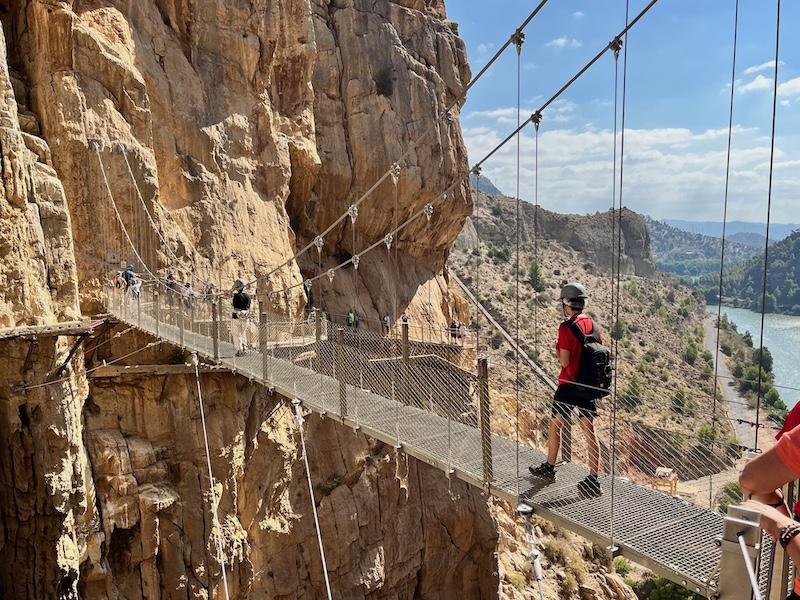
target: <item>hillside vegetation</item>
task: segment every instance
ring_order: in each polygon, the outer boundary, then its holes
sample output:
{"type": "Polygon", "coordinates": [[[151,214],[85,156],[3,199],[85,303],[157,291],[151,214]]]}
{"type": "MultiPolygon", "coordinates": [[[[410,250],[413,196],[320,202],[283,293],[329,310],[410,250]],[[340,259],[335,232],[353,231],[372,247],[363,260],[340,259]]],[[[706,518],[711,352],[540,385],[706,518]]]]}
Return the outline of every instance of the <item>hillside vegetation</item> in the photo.
{"type": "MultiPolygon", "coordinates": [[[[718,274],[720,269],[720,260],[722,249],[722,238],[714,237],[685,231],[649,217],[644,217],[650,231],[652,255],[660,270],[680,276],[689,276],[694,277],[706,274],[718,274]]],[[[763,243],[760,247],[734,241],[729,238],[725,244],[725,267],[741,263],[763,251],[763,243]]],[[[746,236],[752,234],[740,234],[746,236]]]]}
{"type": "MultiPolygon", "coordinates": [[[[760,312],[763,308],[765,312],[800,315],[800,245],[800,230],[795,230],[791,235],[771,246],[768,251],[767,272],[766,282],[764,276],[764,256],[763,252],[739,264],[729,266],[727,259],[724,273],[722,297],[723,303],[760,312]]],[[[719,273],[702,276],[697,283],[698,289],[710,304],[716,304],[719,294],[719,273]]]]}

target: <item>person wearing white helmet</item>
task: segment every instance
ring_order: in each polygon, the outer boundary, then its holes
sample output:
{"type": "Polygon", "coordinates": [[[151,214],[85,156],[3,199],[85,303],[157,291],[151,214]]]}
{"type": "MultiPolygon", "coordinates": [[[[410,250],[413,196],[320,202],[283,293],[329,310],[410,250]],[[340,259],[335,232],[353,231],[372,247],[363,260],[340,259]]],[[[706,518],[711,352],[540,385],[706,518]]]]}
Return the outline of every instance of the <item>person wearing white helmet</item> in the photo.
{"type": "Polygon", "coordinates": [[[246,354],[247,338],[246,334],[250,313],[251,297],[245,290],[246,284],[243,279],[239,278],[235,280],[232,289],[232,306],[231,331],[232,340],[236,350],[235,356],[239,357],[246,354]]]}
{"type": "Polygon", "coordinates": [[[559,327],[555,349],[561,368],[558,380],[559,384],[554,396],[549,432],[547,461],[537,466],[529,467],[531,474],[538,479],[550,482],[556,480],[555,465],[561,441],[561,432],[565,419],[570,418],[571,412],[577,409],[582,430],[588,444],[589,475],[578,483],[578,491],[585,496],[598,496],[602,493],[597,477],[600,461],[599,444],[593,423],[597,413],[596,401],[581,396],[579,388],[569,383],[575,381],[581,355],[582,345],[569,325],[569,321],[574,321],[586,335],[591,334],[594,324],[592,318],[582,314],[587,304],[588,298],[585,287],[578,282],[567,283],[562,289],[559,301],[566,320],[559,327]]]}

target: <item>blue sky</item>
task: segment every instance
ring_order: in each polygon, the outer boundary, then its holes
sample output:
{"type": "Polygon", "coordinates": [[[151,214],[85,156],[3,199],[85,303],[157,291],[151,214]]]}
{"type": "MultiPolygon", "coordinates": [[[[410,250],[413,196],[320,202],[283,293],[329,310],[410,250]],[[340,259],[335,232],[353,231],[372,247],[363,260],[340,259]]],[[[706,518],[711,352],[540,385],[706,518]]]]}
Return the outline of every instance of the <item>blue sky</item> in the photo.
{"type": "MultiPolygon", "coordinates": [[[[628,51],[625,150],[622,194],[624,206],[659,219],[722,221],[723,216],[734,26],[734,0],[661,0],[628,32],[628,51]]],[[[470,90],[460,119],[472,166],[517,127],[517,100],[520,96],[520,120],[525,121],[626,26],[624,0],[551,0],[526,27],[520,62],[521,82],[517,87],[518,54],[512,45],[470,90]]],[[[610,209],[613,201],[614,58],[610,51],[544,111],[539,134],[539,205],[556,212],[584,214],[610,209]]],[[[727,220],[766,222],[775,48],[776,0],[740,0],[730,184],[727,220]]],[[[800,2],[782,1],[776,146],[770,221],[777,223],[800,223],[800,38],[794,34],[800,19],[800,2]]],[[[465,42],[474,77],[535,8],[539,1],[505,0],[492,4],[476,0],[451,0],[446,3],[448,18],[459,23],[459,33],[465,42]]],[[[483,171],[506,195],[517,195],[517,145],[514,140],[484,165],[483,171]]],[[[519,197],[534,202],[535,129],[529,124],[520,140],[519,197]]],[[[621,128],[623,56],[619,58],[618,132],[621,128]]],[[[644,0],[630,0],[631,20],[649,3],[644,0]]]]}

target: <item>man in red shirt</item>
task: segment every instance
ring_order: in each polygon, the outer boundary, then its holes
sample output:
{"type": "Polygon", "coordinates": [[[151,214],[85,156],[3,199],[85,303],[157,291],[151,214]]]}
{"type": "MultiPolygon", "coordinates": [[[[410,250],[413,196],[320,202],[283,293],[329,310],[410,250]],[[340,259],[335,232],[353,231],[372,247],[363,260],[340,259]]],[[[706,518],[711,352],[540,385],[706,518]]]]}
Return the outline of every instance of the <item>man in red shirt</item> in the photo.
{"type": "MultiPolygon", "coordinates": [[[[556,352],[561,368],[552,408],[549,432],[547,461],[538,466],[528,467],[532,475],[542,480],[555,481],[555,465],[561,442],[561,432],[565,418],[569,418],[572,411],[577,409],[582,430],[588,444],[589,475],[578,483],[578,489],[581,494],[588,496],[600,496],[602,492],[597,477],[600,461],[599,442],[592,422],[597,415],[596,401],[583,396],[579,387],[571,383],[575,381],[581,354],[582,345],[565,321],[559,326],[556,352]]],[[[560,298],[564,314],[568,321],[574,321],[587,334],[592,333],[593,323],[591,318],[582,314],[587,304],[588,296],[583,285],[573,281],[562,288],[560,298]]]]}

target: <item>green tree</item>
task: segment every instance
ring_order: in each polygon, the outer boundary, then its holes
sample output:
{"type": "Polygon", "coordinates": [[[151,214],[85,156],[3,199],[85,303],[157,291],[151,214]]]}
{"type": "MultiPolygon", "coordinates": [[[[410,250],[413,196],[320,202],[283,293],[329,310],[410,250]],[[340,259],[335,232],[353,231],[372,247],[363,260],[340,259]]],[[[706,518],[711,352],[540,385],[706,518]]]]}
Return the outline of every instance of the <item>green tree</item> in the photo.
{"type": "Polygon", "coordinates": [[[613,339],[619,340],[623,339],[627,336],[628,332],[628,327],[622,319],[618,318],[615,323],[611,331],[611,335],[613,339]]]}
{"type": "Polygon", "coordinates": [[[656,579],[655,586],[650,595],[648,600],[701,600],[703,596],[696,595],[689,590],[665,578],[658,576],[656,579]]]}
{"type": "Polygon", "coordinates": [[[707,424],[701,426],[698,431],[698,438],[700,443],[704,445],[709,446],[713,445],[716,441],[717,435],[717,430],[712,426],[707,424]]]}
{"type": "Polygon", "coordinates": [[[529,281],[534,290],[538,292],[543,292],[546,288],[546,282],[543,276],[538,262],[534,258],[530,263],[528,271],[528,275],[529,281]]]}
{"type": "Polygon", "coordinates": [[[698,348],[696,342],[693,341],[689,343],[686,349],[684,357],[685,360],[688,364],[693,365],[697,358],[699,353],[698,348]]]}
{"type": "Polygon", "coordinates": [[[760,357],[763,370],[767,372],[772,372],[773,366],[773,358],[771,353],[767,347],[763,346],[759,349],[753,349],[753,364],[758,364],[760,357]]]}

